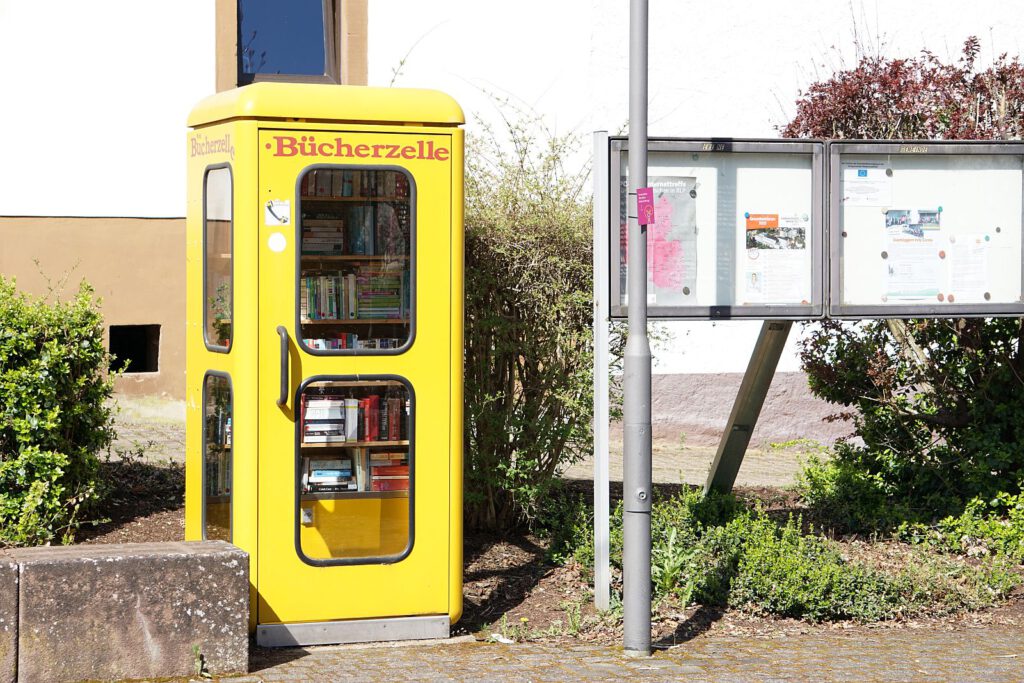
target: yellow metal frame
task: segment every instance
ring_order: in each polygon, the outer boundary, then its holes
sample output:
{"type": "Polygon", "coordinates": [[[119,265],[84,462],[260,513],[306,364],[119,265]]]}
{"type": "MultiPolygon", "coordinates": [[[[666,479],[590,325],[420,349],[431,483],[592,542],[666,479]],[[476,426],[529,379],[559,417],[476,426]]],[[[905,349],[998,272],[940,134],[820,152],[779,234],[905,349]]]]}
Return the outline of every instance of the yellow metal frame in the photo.
{"type": "MultiPolygon", "coordinates": [[[[462,611],[462,530],[463,138],[461,109],[449,97],[435,92],[302,84],[262,83],[215,95],[197,106],[189,118],[187,244],[187,375],[186,540],[202,539],[202,383],[208,370],[229,374],[233,388],[233,542],[250,553],[251,625],[447,614],[454,623],[462,611]],[[307,353],[296,341],[296,228],[266,225],[263,207],[267,199],[290,200],[293,217],[299,208],[296,181],[306,167],[321,163],[350,168],[395,166],[410,172],[416,184],[415,225],[415,336],[411,347],[397,355],[324,356],[307,353]],[[296,550],[296,524],[295,501],[295,399],[301,382],[313,376],[398,376],[410,383],[415,395],[414,543],[407,557],[389,564],[375,563],[324,567],[304,562],[296,550]],[[203,179],[206,168],[227,162],[233,173],[234,306],[231,352],[210,352],[203,342],[203,179]],[[289,332],[289,386],[286,406],[275,404],[280,390],[280,324],[289,332]],[[317,136],[318,146],[297,147],[288,141],[317,136]],[[269,237],[283,234],[285,247],[269,248],[269,237]]],[[[368,496],[359,501],[317,501],[323,509],[389,504],[368,496]]]]}

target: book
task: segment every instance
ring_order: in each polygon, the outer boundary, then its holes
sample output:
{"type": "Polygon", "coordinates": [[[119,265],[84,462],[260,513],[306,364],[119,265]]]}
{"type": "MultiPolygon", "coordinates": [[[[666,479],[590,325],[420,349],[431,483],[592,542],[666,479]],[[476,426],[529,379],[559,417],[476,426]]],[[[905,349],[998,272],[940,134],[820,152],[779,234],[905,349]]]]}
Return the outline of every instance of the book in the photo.
{"type": "Polygon", "coordinates": [[[364,432],[366,441],[376,441],[380,440],[379,424],[379,413],[380,395],[372,394],[365,399],[364,413],[364,432]]]}
{"type": "Polygon", "coordinates": [[[315,195],[318,197],[328,197],[331,193],[331,172],[326,169],[319,169],[315,171],[316,183],[316,190],[315,195]]]}
{"type": "Polygon", "coordinates": [[[371,482],[371,491],[377,492],[394,491],[409,491],[409,480],[406,476],[401,478],[391,479],[374,478],[371,482]]]}
{"type": "Polygon", "coordinates": [[[390,416],[387,434],[387,440],[392,441],[400,441],[402,432],[401,427],[402,399],[395,397],[387,397],[388,411],[390,416]]]}
{"type": "Polygon", "coordinates": [[[354,398],[345,398],[345,435],[347,439],[354,441],[358,441],[358,420],[359,400],[354,398]]]}
{"type": "Polygon", "coordinates": [[[400,476],[405,477],[409,476],[409,465],[396,465],[371,463],[371,473],[373,477],[400,476]]]}

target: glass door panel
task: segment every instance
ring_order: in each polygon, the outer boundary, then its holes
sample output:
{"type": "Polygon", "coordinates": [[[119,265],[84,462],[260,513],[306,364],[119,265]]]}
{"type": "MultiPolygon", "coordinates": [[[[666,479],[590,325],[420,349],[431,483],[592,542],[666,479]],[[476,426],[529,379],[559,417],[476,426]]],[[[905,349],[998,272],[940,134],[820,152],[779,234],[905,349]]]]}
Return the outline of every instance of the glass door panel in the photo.
{"type": "Polygon", "coordinates": [[[309,351],[320,354],[389,352],[404,349],[412,340],[413,280],[411,276],[414,190],[411,176],[403,170],[387,169],[361,170],[342,167],[317,167],[306,171],[299,181],[300,201],[299,337],[309,351]]]}
{"type": "Polygon", "coordinates": [[[394,561],[406,555],[412,544],[412,435],[413,428],[411,392],[406,384],[397,379],[359,380],[339,378],[310,381],[300,393],[300,418],[297,424],[297,480],[299,491],[298,537],[302,556],[308,560],[325,564],[394,561]]]}

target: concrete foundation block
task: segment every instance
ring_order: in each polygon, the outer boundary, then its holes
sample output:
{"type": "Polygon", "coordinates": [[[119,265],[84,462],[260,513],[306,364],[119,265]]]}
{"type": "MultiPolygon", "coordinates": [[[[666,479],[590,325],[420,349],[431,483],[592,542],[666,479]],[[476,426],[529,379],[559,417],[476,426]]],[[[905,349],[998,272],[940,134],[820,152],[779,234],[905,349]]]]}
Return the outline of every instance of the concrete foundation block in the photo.
{"type": "Polygon", "coordinates": [[[0,555],[0,683],[12,683],[16,680],[18,624],[18,584],[19,574],[17,564],[6,560],[0,555]]]}
{"type": "Polygon", "coordinates": [[[226,542],[97,545],[13,550],[6,554],[20,566],[17,668],[19,681],[68,681],[166,677],[195,675],[199,665],[212,674],[248,672],[248,612],[249,590],[247,554],[226,542]]]}

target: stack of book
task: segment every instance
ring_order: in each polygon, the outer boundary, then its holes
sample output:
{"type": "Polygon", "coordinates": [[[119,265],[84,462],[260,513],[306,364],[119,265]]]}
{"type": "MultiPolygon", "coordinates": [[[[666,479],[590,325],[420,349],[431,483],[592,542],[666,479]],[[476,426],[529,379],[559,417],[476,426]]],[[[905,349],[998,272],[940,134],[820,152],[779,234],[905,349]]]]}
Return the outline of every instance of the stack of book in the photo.
{"type": "Polygon", "coordinates": [[[303,492],[328,492],[357,490],[357,482],[350,457],[342,459],[309,459],[308,468],[304,474],[303,492]]]}
{"type": "Polygon", "coordinates": [[[314,338],[306,338],[305,341],[307,346],[312,349],[321,350],[335,350],[363,348],[357,334],[340,333],[332,337],[314,338]]]}
{"type": "Polygon", "coordinates": [[[344,220],[337,218],[331,219],[304,219],[302,226],[302,237],[301,254],[306,255],[341,255],[346,253],[346,245],[344,225],[344,220]]]}
{"type": "Polygon", "coordinates": [[[409,476],[410,472],[407,454],[403,452],[371,452],[369,456],[370,466],[370,491],[409,491],[409,476]]]}
{"type": "Polygon", "coordinates": [[[309,395],[303,394],[301,404],[302,442],[307,444],[320,443],[341,443],[346,441],[346,403],[342,397],[329,395],[309,395]]]}

